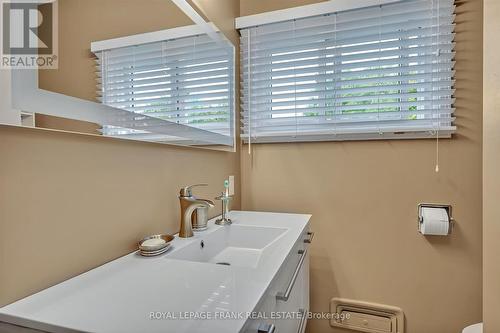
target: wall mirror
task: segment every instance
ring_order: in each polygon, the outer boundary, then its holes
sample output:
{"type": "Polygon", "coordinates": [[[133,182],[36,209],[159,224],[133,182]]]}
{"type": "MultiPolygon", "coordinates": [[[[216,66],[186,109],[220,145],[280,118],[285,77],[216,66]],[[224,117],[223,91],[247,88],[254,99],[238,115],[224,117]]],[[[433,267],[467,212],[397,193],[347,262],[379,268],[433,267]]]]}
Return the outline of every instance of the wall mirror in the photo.
{"type": "MultiPolygon", "coordinates": [[[[228,150],[235,150],[235,48],[231,36],[227,36],[228,28],[219,28],[217,23],[226,24],[218,17],[211,18],[210,1],[197,0],[56,0],[57,30],[57,69],[10,69],[11,112],[18,112],[20,125],[127,139],[228,150]]],[[[44,17],[45,3],[39,5],[40,17],[44,17]]],[[[43,36],[43,25],[40,25],[36,35],[43,36]]]]}

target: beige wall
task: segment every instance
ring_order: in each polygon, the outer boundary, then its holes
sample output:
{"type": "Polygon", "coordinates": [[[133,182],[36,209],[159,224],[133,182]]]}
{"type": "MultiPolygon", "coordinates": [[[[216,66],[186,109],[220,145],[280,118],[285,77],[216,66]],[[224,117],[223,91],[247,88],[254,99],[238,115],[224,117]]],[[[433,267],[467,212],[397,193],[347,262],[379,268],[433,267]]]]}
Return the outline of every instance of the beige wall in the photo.
{"type": "MultiPolygon", "coordinates": [[[[235,174],[237,193],[233,208],[240,208],[239,181],[239,153],[233,153],[120,140],[105,137],[12,127],[0,126],[0,306],[11,302],[133,251],[137,240],[146,235],[154,233],[176,233],[179,227],[179,205],[177,197],[180,186],[196,183],[210,183],[209,187],[195,190],[199,197],[212,198],[221,192],[225,177],[235,174]]],[[[58,71],[44,71],[40,76],[41,88],[91,100],[95,99],[95,77],[89,48],[91,41],[184,25],[193,23],[173,4],[164,0],[63,0],[59,2],[60,20],[60,67],[58,71]]],[[[54,118],[47,119],[38,118],[50,127],[60,126],[54,118]]],[[[219,214],[220,210],[219,206],[211,210],[211,216],[219,214]]],[[[237,12],[238,2],[233,0],[234,9],[226,12],[237,12]]],[[[84,126],[91,132],[92,124],[78,124],[84,126]]]]}
{"type": "Polygon", "coordinates": [[[35,115],[35,127],[49,129],[66,131],[80,133],[92,134],[96,135],[100,135],[101,126],[95,123],[88,122],[52,116],[39,113],[35,115]]]}
{"type": "MultiPolygon", "coordinates": [[[[207,182],[211,185],[207,188],[200,188],[195,191],[200,197],[213,198],[219,193],[227,176],[234,175],[238,178],[239,159],[237,153],[231,153],[120,140],[102,137],[5,126],[0,127],[0,305],[8,303],[83,272],[134,250],[136,241],[144,236],[155,233],[176,233],[179,227],[179,205],[177,197],[180,188],[188,184],[207,182]]],[[[212,215],[219,214],[220,206],[211,210],[212,215]]],[[[234,206],[239,208],[239,195],[234,206]]]]}
{"type": "MultiPolygon", "coordinates": [[[[481,154],[482,134],[482,0],[457,1],[456,110],[458,133],[453,139],[440,141],[440,173],[434,173],[435,140],[346,142],[287,144],[254,144],[252,157],[246,153],[246,146],[242,150],[242,209],[312,213],[312,227],[316,233],[311,252],[311,311],[328,311],[330,298],[338,296],[399,306],[405,311],[408,333],[459,333],[464,326],[481,321],[482,218],[481,189],[482,169],[481,154]],[[423,201],[449,203],[453,205],[457,226],[452,236],[444,238],[425,238],[416,231],[417,204],[423,201]]],[[[241,16],[286,6],[286,1],[262,1],[240,0],[241,16]]],[[[310,333],[331,332],[342,332],[329,327],[328,321],[313,321],[308,324],[310,333]]]]}
{"type": "Polygon", "coordinates": [[[500,319],[499,315],[500,303],[500,262],[498,256],[500,249],[500,207],[499,203],[500,193],[500,179],[499,175],[500,157],[500,64],[499,60],[500,46],[498,42],[500,34],[500,2],[496,0],[485,0],[484,5],[484,87],[483,97],[484,108],[483,159],[483,264],[483,314],[485,333],[493,333],[500,332],[500,319]]]}

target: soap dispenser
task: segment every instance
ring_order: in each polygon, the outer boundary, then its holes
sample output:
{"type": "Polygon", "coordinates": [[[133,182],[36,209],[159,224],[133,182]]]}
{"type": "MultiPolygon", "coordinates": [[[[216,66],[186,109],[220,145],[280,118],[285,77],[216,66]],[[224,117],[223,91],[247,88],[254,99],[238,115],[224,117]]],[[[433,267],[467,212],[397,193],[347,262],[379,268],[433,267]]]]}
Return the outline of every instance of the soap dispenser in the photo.
{"type": "Polygon", "coordinates": [[[214,199],[219,200],[221,200],[222,204],[222,214],[220,218],[216,219],[215,224],[220,225],[230,225],[232,222],[230,218],[228,218],[229,208],[229,203],[233,198],[229,194],[229,181],[225,179],[224,183],[225,191],[221,193],[222,194],[214,199]]]}

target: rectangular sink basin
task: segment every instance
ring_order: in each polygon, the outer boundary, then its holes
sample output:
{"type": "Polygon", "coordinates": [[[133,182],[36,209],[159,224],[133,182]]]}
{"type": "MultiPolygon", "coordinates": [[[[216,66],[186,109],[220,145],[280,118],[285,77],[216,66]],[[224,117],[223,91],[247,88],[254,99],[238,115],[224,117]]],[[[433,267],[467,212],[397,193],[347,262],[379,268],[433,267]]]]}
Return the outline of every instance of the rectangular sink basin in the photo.
{"type": "Polygon", "coordinates": [[[172,253],[168,258],[181,260],[210,263],[223,265],[245,267],[257,267],[262,254],[265,248],[282,236],[289,229],[283,228],[263,227],[236,225],[231,225],[218,228],[218,229],[205,235],[200,233],[200,238],[191,244],[172,253]],[[203,240],[203,246],[200,244],[203,240]]]}

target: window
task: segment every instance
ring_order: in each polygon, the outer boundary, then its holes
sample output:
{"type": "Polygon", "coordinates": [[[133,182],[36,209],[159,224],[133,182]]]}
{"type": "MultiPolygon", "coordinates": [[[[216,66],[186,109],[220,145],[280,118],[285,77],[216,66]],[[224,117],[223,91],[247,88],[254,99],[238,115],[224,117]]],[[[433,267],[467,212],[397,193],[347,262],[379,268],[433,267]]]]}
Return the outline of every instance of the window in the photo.
{"type": "Polygon", "coordinates": [[[242,113],[241,135],[243,140],[255,142],[271,142],[430,137],[437,134],[441,137],[451,136],[455,129],[453,125],[454,83],[454,0],[407,0],[394,3],[249,27],[241,30],[242,113]]]}
{"type": "Polygon", "coordinates": [[[233,128],[233,117],[231,113],[234,108],[233,101],[233,70],[234,54],[219,45],[207,35],[192,36],[106,49],[95,52],[98,79],[97,90],[98,98],[103,104],[138,114],[134,121],[134,128],[127,127],[128,118],[122,126],[103,126],[102,130],[104,135],[145,140],[170,142],[188,144],[188,143],[211,144],[210,140],[201,140],[195,135],[188,138],[158,133],[150,126],[143,129],[137,129],[137,122],[140,122],[142,116],[152,117],[199,129],[229,138],[226,144],[232,144],[233,128]]]}

